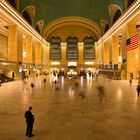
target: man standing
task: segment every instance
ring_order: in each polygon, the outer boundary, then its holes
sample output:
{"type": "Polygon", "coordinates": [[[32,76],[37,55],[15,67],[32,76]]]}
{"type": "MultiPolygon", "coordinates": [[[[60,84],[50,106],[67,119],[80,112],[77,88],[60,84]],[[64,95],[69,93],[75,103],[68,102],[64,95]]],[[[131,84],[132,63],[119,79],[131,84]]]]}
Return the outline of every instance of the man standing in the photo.
{"type": "Polygon", "coordinates": [[[32,134],[34,119],[34,114],[33,116],[31,110],[32,112],[32,107],[29,107],[29,110],[25,112],[25,116],[27,125],[26,132],[26,136],[33,137],[31,136],[35,136],[32,134]]]}

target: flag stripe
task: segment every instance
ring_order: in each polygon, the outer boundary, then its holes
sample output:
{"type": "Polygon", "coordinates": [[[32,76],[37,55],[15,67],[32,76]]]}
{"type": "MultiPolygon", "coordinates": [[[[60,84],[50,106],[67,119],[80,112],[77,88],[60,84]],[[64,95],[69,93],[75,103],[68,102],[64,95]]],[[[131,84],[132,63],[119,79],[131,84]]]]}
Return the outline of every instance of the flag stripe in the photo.
{"type": "Polygon", "coordinates": [[[126,43],[127,43],[127,49],[125,50],[129,51],[135,49],[139,47],[138,40],[138,34],[135,35],[128,39],[126,43]]]}

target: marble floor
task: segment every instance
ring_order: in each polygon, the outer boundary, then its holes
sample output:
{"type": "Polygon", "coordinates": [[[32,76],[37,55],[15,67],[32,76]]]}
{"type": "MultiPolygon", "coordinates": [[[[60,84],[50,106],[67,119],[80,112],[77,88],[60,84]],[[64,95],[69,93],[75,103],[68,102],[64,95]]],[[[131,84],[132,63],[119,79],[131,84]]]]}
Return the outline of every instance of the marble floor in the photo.
{"type": "Polygon", "coordinates": [[[47,79],[46,83],[43,82],[44,76],[40,76],[35,78],[28,79],[26,83],[22,81],[16,81],[8,83],[3,84],[0,87],[0,140],[25,140],[29,139],[40,140],[126,140],[140,140],[140,101],[137,95],[136,90],[136,83],[138,82],[133,82],[131,87],[128,81],[110,81],[106,79],[100,78],[97,80],[86,80],[82,78],[81,79],[71,80],[60,78],[58,84],[59,90],[55,90],[55,86],[52,82],[49,75],[45,78],[47,79]],[[35,136],[30,138],[25,136],[26,122],[25,124],[24,112],[28,109],[29,105],[33,107],[33,112],[35,116],[34,131],[35,136]],[[98,88],[100,84],[104,87],[105,98],[103,97],[100,101],[98,88]],[[36,85],[32,90],[30,85],[32,81],[36,85]],[[79,86],[75,86],[75,82],[79,82],[79,86]],[[85,96],[82,99],[81,93],[85,96]]]}

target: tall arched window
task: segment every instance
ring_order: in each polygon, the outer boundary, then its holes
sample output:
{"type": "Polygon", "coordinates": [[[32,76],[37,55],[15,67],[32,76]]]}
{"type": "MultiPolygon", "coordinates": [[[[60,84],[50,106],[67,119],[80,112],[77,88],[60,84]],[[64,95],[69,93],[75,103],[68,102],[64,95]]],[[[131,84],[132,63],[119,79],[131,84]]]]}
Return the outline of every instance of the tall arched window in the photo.
{"type": "Polygon", "coordinates": [[[15,0],[6,0],[16,9],[16,7],[17,9],[16,4],[15,0]]]}
{"type": "Polygon", "coordinates": [[[101,21],[100,21],[103,32],[104,33],[109,29],[109,25],[107,21],[105,19],[101,19],[101,21]]]}
{"type": "Polygon", "coordinates": [[[109,24],[106,24],[104,31],[104,33],[108,31],[109,29],[109,24]]]}
{"type": "Polygon", "coordinates": [[[78,38],[72,35],[73,36],[69,36],[67,39],[67,59],[78,59],[78,38]]]}
{"type": "Polygon", "coordinates": [[[32,21],[30,16],[26,10],[23,12],[23,16],[32,26],[32,21]]]}
{"type": "Polygon", "coordinates": [[[113,23],[115,23],[115,22],[121,15],[121,11],[122,10],[118,9],[115,14],[113,18],[113,23]]]}
{"type": "Polygon", "coordinates": [[[127,7],[128,8],[135,0],[128,0],[127,7]]]}
{"type": "Polygon", "coordinates": [[[61,39],[58,37],[52,37],[50,41],[50,59],[53,60],[60,60],[61,58],[61,39]]]}
{"type": "Polygon", "coordinates": [[[89,36],[90,37],[85,37],[84,40],[84,48],[83,55],[84,59],[95,59],[95,47],[94,42],[95,42],[94,38],[89,36]]]}
{"type": "Polygon", "coordinates": [[[43,20],[40,20],[36,23],[35,28],[36,30],[41,36],[43,32],[44,21],[43,20]]]}
{"type": "Polygon", "coordinates": [[[40,31],[38,23],[35,27],[36,31],[40,34],[40,31]]]}

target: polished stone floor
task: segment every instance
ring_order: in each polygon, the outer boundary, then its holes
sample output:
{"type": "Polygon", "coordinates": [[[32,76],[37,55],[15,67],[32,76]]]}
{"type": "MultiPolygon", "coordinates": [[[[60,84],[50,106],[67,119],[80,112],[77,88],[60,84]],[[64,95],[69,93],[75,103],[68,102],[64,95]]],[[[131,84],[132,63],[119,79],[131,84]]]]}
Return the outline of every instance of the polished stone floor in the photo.
{"type": "Polygon", "coordinates": [[[25,140],[29,139],[40,140],[126,140],[140,140],[140,101],[138,98],[136,91],[136,87],[137,81],[133,82],[131,87],[128,81],[110,81],[106,79],[100,78],[97,80],[87,80],[83,79],[71,80],[60,78],[58,84],[59,90],[55,90],[55,86],[52,82],[49,75],[47,77],[47,82],[43,83],[44,76],[28,79],[26,84],[22,81],[16,81],[4,84],[0,88],[0,140],[25,140]],[[28,109],[29,105],[33,107],[33,112],[35,116],[34,131],[35,136],[30,138],[26,137],[25,134],[26,125],[25,123],[24,112],[28,109]],[[98,95],[98,85],[102,85],[104,88],[105,97],[101,101],[98,95]],[[32,90],[30,86],[31,82],[32,82],[36,85],[32,90]],[[75,86],[75,82],[79,82],[79,87],[75,86]],[[84,94],[84,98],[82,98],[81,93],[84,94]]]}

